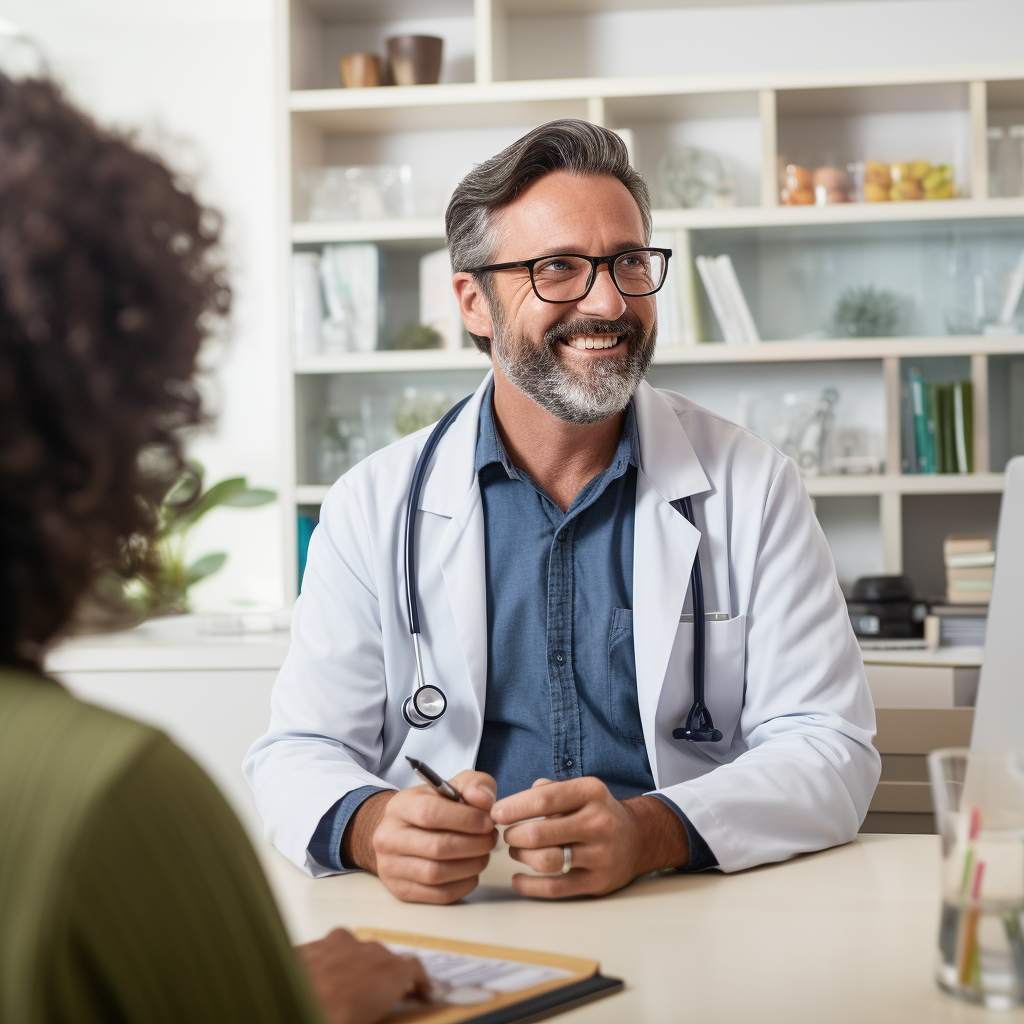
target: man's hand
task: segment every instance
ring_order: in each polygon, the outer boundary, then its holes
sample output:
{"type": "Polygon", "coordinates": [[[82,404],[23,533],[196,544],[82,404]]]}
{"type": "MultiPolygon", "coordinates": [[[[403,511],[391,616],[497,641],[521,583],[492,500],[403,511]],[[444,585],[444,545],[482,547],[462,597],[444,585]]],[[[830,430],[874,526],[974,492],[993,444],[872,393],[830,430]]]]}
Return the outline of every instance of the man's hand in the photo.
{"type": "Polygon", "coordinates": [[[398,1000],[410,994],[425,1000],[430,996],[430,984],[419,959],[398,957],[376,942],[362,943],[346,930],[336,929],[322,939],[297,947],[329,1024],[370,1024],[381,1019],[398,1000]]]}
{"type": "Polygon", "coordinates": [[[497,793],[493,777],[467,769],[450,780],[467,802],[459,804],[438,795],[431,787],[423,785],[397,792],[377,793],[362,804],[347,826],[342,846],[343,855],[348,862],[377,874],[392,893],[404,901],[448,904],[464,897],[475,888],[499,836],[489,814],[497,793]]]}
{"type": "Polygon", "coordinates": [[[659,799],[645,795],[618,802],[598,778],[587,777],[561,782],[538,779],[531,789],[505,798],[494,805],[490,812],[495,823],[507,825],[504,835],[512,857],[536,871],[550,873],[562,871],[564,845],[572,849],[572,868],[566,875],[539,877],[520,873],[513,876],[513,888],[522,895],[551,898],[580,895],[602,895],[621,888],[640,875],[686,865],[689,858],[689,839],[680,818],[659,799]]]}

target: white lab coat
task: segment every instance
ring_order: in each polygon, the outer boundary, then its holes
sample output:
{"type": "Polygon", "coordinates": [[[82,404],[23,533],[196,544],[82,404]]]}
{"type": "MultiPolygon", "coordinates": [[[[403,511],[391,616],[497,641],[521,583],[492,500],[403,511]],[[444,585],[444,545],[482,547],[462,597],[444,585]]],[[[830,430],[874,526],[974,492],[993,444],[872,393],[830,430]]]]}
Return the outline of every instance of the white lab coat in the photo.
{"type": "MultiPolygon", "coordinates": [[[[875,723],[872,700],[829,550],[794,463],[757,436],[679,396],[642,384],[635,397],[641,459],[636,491],[633,596],[634,645],[640,718],[656,786],[686,814],[727,872],[851,841],[863,819],[880,773],[880,758],[871,744],[875,723]],[[698,744],[671,738],[692,705],[692,623],[680,623],[680,613],[690,609],[689,578],[699,545],[707,611],[728,612],[730,619],[707,624],[706,698],[722,741],[698,744]],[[692,495],[696,529],[669,503],[692,495]]],[[[423,430],[367,458],[331,487],[311,541],[301,594],[294,609],[291,648],[273,690],[270,731],[252,746],[243,764],[272,844],[313,876],[331,872],[308,858],[306,848],[321,817],[341,796],[364,785],[404,788],[417,782],[404,757],[422,758],[446,778],[474,765],[482,732],[487,670],[487,624],[483,512],[474,462],[484,382],[439,444],[422,491],[418,524],[418,583],[425,679],[442,685],[449,703],[445,716],[426,731],[409,729],[400,710],[415,681],[415,664],[406,611],[402,534],[411,474],[428,432],[423,430]]]]}

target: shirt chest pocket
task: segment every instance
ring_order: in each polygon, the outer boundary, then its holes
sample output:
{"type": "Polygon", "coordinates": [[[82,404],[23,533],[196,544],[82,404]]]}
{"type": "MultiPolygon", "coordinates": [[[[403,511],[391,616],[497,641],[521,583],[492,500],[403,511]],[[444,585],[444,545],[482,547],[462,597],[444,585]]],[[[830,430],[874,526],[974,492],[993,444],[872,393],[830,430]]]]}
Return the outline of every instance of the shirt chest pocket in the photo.
{"type": "MultiPolygon", "coordinates": [[[[741,615],[730,619],[706,621],[705,688],[705,700],[713,718],[715,727],[723,733],[723,739],[716,743],[700,743],[701,751],[713,757],[727,752],[732,745],[739,722],[744,699],[746,616],[741,615]]],[[[657,711],[657,732],[661,742],[677,745],[688,742],[672,738],[672,730],[684,725],[693,702],[693,660],[694,626],[692,620],[679,623],[657,711]]]]}
{"type": "Polygon", "coordinates": [[[643,744],[644,740],[638,704],[632,610],[625,608],[615,608],[612,614],[607,643],[607,706],[611,726],[621,738],[638,745],[643,744]]]}

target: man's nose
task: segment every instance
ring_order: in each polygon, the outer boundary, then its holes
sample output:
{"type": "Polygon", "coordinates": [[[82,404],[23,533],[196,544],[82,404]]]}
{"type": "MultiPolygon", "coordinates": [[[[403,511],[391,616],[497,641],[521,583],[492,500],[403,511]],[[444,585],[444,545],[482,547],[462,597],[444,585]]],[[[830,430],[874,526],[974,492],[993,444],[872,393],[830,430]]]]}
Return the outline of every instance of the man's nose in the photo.
{"type": "Polygon", "coordinates": [[[626,310],[626,303],[611,278],[607,264],[602,264],[599,268],[592,288],[586,297],[576,305],[580,314],[612,320],[618,319],[626,310]]]}

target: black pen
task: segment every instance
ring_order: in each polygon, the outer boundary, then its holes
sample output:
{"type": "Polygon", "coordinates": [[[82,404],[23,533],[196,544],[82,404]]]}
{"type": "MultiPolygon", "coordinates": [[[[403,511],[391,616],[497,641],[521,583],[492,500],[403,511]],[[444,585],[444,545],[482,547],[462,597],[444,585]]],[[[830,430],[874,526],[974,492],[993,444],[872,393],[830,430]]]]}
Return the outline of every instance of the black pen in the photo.
{"type": "Polygon", "coordinates": [[[425,763],[416,759],[406,756],[406,759],[410,764],[415,774],[432,787],[442,796],[453,801],[465,803],[461,794],[448,782],[440,777],[425,763]]]}

